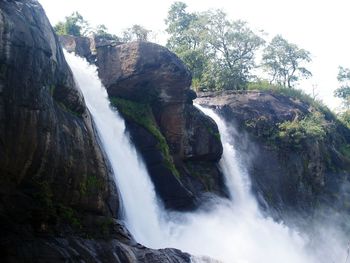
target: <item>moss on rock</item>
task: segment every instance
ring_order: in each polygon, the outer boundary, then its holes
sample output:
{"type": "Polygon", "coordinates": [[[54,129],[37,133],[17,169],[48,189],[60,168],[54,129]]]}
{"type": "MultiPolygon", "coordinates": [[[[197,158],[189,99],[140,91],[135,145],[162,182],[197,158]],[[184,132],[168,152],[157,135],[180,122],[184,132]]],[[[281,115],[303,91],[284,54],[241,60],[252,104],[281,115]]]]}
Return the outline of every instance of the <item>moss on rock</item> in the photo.
{"type": "Polygon", "coordinates": [[[123,116],[135,122],[146,129],[156,138],[158,142],[158,146],[163,156],[165,166],[177,177],[181,177],[175,166],[172,158],[170,154],[169,147],[163,135],[160,131],[157,125],[151,108],[149,104],[144,103],[140,103],[129,100],[124,99],[115,97],[111,97],[110,100],[112,105],[116,107],[123,116]]]}

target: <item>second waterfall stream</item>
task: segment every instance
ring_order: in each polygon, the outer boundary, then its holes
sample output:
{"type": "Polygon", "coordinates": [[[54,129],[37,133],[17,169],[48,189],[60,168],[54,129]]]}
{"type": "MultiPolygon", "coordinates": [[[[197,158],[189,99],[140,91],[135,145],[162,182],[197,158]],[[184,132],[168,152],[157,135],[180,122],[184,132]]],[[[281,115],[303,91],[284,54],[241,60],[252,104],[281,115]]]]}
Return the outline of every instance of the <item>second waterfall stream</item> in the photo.
{"type": "Polygon", "coordinates": [[[259,210],[256,200],[250,192],[250,180],[235,151],[228,127],[212,110],[202,108],[198,106],[203,112],[213,118],[218,125],[224,149],[223,156],[220,165],[225,176],[226,184],[231,196],[230,200],[217,198],[212,204],[208,204],[206,209],[185,213],[168,212],[164,210],[156,195],[153,185],[147,172],[146,168],[126,132],[124,121],[117,111],[111,107],[106,91],[98,77],[95,66],[90,65],[83,59],[65,52],[66,58],[73,72],[75,79],[83,94],[88,108],[92,115],[104,150],[111,164],[124,208],[124,218],[126,226],[140,244],[153,248],[173,247],[200,257],[192,261],[199,262],[210,262],[203,255],[226,263],[293,263],[344,262],[336,259],[318,259],[317,255],[308,251],[307,244],[308,240],[285,226],[263,216],[259,210]]]}

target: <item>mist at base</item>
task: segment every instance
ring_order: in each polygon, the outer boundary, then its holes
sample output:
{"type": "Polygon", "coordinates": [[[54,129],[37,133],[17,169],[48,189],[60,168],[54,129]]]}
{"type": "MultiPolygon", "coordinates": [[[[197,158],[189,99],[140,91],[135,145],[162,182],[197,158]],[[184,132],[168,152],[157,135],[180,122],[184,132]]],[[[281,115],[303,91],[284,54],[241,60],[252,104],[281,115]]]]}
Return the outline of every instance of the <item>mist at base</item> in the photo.
{"type": "Polygon", "coordinates": [[[224,199],[213,196],[210,202],[205,203],[198,211],[183,213],[166,211],[157,197],[152,183],[145,167],[126,132],[124,122],[117,112],[110,105],[107,94],[97,75],[95,66],[90,65],[84,60],[71,54],[65,53],[66,58],[74,74],[77,83],[80,87],[98,130],[102,145],[108,157],[114,172],[125,212],[125,221],[128,228],[138,242],[152,248],[174,247],[194,255],[192,262],[262,263],[346,263],[348,254],[345,236],[335,227],[331,227],[333,223],[310,225],[310,231],[304,234],[292,229],[265,216],[260,211],[256,200],[250,191],[250,178],[234,147],[235,143],[230,133],[230,127],[216,114],[211,110],[198,106],[203,112],[211,117],[218,125],[224,150],[220,164],[231,199],[224,199]]]}

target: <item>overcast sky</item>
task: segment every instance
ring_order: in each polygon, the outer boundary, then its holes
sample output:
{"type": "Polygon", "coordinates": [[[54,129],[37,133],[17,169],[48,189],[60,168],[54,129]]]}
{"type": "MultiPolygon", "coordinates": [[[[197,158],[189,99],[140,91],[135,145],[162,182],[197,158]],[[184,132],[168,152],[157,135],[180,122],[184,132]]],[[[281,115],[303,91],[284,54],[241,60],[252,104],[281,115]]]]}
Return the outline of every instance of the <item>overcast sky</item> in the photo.
{"type": "MultiPolygon", "coordinates": [[[[333,91],[338,85],[336,77],[339,65],[350,67],[350,13],[350,0],[270,0],[183,0],[188,6],[190,11],[202,11],[211,8],[221,8],[228,13],[231,19],[242,19],[248,22],[252,28],[265,30],[272,37],[276,34],[282,34],[284,38],[311,52],[313,60],[309,67],[314,76],[309,80],[298,86],[310,94],[313,86],[317,86],[320,98],[333,109],[339,105],[339,101],[333,97],[333,91]]],[[[165,27],[164,20],[170,5],[175,1],[169,0],[123,0],[119,1],[113,0],[38,0],[43,6],[52,24],[56,23],[74,11],[81,13],[92,25],[105,24],[110,32],[118,34],[124,29],[134,24],[139,24],[149,29],[161,32],[165,27]]],[[[164,41],[160,37],[159,41],[164,41]]]]}

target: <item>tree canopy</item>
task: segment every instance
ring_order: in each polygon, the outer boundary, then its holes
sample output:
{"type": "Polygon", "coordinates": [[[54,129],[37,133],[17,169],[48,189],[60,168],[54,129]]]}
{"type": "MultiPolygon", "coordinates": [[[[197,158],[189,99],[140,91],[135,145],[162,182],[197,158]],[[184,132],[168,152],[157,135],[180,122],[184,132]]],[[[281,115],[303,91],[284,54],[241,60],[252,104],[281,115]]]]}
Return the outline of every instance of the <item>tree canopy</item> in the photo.
{"type": "Polygon", "coordinates": [[[121,38],[113,34],[109,33],[107,27],[103,24],[98,25],[94,28],[90,27],[89,23],[85,20],[81,14],[77,12],[73,12],[70,16],[65,17],[65,21],[58,22],[54,27],[56,34],[61,35],[86,36],[93,35],[106,38],[111,40],[115,40],[124,42],[139,41],[148,41],[149,35],[152,31],[147,29],[140,25],[136,24],[122,32],[122,36],[121,38]]]}
{"type": "Polygon", "coordinates": [[[166,20],[167,32],[170,36],[166,46],[174,51],[187,65],[193,74],[193,86],[197,89],[205,90],[222,89],[245,89],[247,82],[251,76],[250,74],[251,70],[255,65],[255,52],[263,45],[264,40],[252,31],[245,22],[239,20],[235,21],[229,20],[225,12],[221,10],[211,10],[199,13],[190,13],[186,11],[187,5],[182,2],[175,2],[170,9],[166,20]]]}
{"type": "Polygon", "coordinates": [[[81,14],[77,12],[73,12],[70,16],[65,17],[65,21],[63,22],[58,22],[54,27],[55,32],[59,35],[67,35],[80,36],[85,35],[88,33],[89,29],[89,23],[85,20],[81,14]]]}
{"type": "Polygon", "coordinates": [[[268,46],[264,49],[263,54],[263,66],[267,72],[271,75],[270,83],[274,83],[282,86],[291,88],[293,84],[302,78],[307,78],[311,76],[311,72],[301,65],[307,62],[311,62],[310,52],[300,48],[297,45],[290,43],[280,35],[276,35],[271,41],[268,46]]]}
{"type": "MultiPolygon", "coordinates": [[[[167,27],[166,31],[169,36],[167,43],[167,47],[179,56],[191,71],[193,78],[192,87],[197,90],[212,90],[231,89],[235,90],[246,89],[249,83],[254,80],[253,71],[261,65],[270,76],[270,83],[285,87],[291,87],[301,79],[310,77],[311,73],[304,65],[311,61],[310,53],[294,44],[290,43],[280,35],[275,36],[267,46],[261,35],[250,28],[246,22],[239,20],[231,20],[223,10],[210,10],[202,12],[188,12],[186,3],[180,2],[174,2],[169,9],[165,22],[167,27]],[[260,51],[264,46],[261,63],[257,63],[256,58],[260,51]]],[[[109,33],[105,25],[99,25],[93,29],[80,13],[74,12],[63,21],[58,23],[54,28],[57,34],[65,35],[84,36],[91,34],[123,42],[138,41],[148,41],[152,32],[141,25],[136,24],[122,31],[122,37],[118,37],[109,33]]],[[[337,89],[337,96],[343,96],[347,89],[337,89]]]]}
{"type": "Polygon", "coordinates": [[[339,68],[338,75],[337,79],[340,84],[340,87],[335,90],[335,96],[342,99],[345,107],[348,110],[350,110],[350,68],[345,68],[340,66],[339,68]]]}
{"type": "Polygon", "coordinates": [[[123,31],[122,36],[123,34],[122,40],[123,42],[140,41],[148,41],[149,35],[151,31],[152,30],[149,30],[140,25],[139,25],[136,24],[131,27],[123,31]]]}

